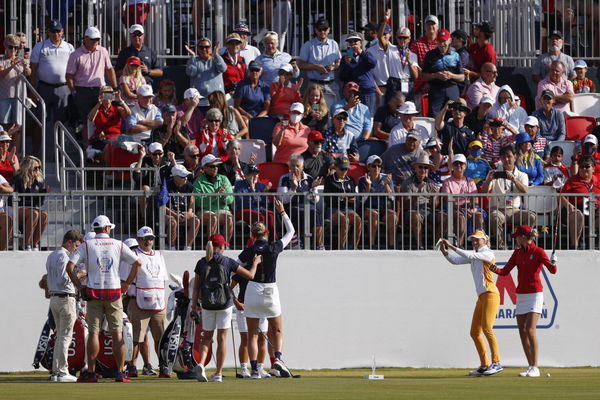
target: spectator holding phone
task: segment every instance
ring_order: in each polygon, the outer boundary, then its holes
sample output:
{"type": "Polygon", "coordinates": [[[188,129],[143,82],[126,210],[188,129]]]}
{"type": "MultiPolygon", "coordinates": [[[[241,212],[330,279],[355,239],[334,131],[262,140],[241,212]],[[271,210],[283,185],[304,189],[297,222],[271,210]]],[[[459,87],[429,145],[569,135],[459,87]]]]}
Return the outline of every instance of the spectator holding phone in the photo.
{"type": "Polygon", "coordinates": [[[360,96],[360,88],[358,84],[354,82],[349,82],[344,85],[343,93],[345,100],[341,100],[332,104],[330,108],[332,116],[334,115],[336,110],[340,108],[344,109],[348,115],[346,129],[353,134],[357,141],[366,140],[370,137],[373,126],[371,115],[371,111],[366,105],[361,103],[360,96]]]}
{"type": "Polygon", "coordinates": [[[18,77],[21,75],[26,76],[30,76],[31,70],[29,62],[18,56],[18,52],[22,49],[21,41],[17,35],[9,34],[4,39],[5,55],[0,58],[0,124],[22,124],[22,121],[17,119],[17,95],[18,77]]]}
{"type": "Polygon", "coordinates": [[[307,142],[310,129],[301,122],[304,112],[304,108],[303,104],[299,102],[294,102],[289,109],[289,119],[285,118],[273,128],[273,145],[276,146],[277,150],[273,158],[273,162],[286,163],[292,154],[300,154],[306,150],[308,146],[307,142]]]}
{"type": "Polygon", "coordinates": [[[305,111],[302,123],[307,126],[312,130],[324,132],[329,124],[329,119],[330,117],[328,108],[323,90],[318,84],[310,84],[306,91],[303,98],[303,103],[305,111]]]}
{"type": "MultiPolygon", "coordinates": [[[[332,123],[332,127],[324,132],[323,136],[324,140],[323,149],[334,157],[338,157],[347,154],[350,149],[354,153],[353,149],[357,149],[357,141],[355,136],[350,132],[346,128],[348,117],[348,112],[341,107],[333,112],[332,123]]],[[[358,159],[350,161],[358,161],[358,159]]]]}
{"type": "Polygon", "coordinates": [[[364,51],[362,47],[362,36],[357,32],[350,32],[346,38],[347,46],[347,52],[340,65],[340,79],[344,82],[352,81],[357,82],[360,87],[360,100],[371,110],[376,109],[376,88],[373,70],[378,62],[373,53],[364,51]]]}
{"type": "Polygon", "coordinates": [[[468,154],[468,144],[476,138],[473,132],[465,123],[465,116],[472,111],[467,107],[464,99],[461,98],[454,101],[448,101],[436,116],[435,121],[435,128],[438,132],[438,134],[442,141],[442,154],[468,154]],[[452,120],[445,123],[444,119],[448,109],[452,111],[452,120]],[[452,147],[449,147],[451,138],[452,140],[452,147]]]}
{"type": "Polygon", "coordinates": [[[269,111],[269,116],[279,117],[288,113],[291,105],[302,101],[300,90],[302,83],[302,79],[295,83],[291,83],[291,79],[293,74],[293,67],[289,64],[285,64],[280,67],[278,74],[279,76],[279,80],[270,84],[270,91],[271,101],[269,111]]]}
{"type": "Polygon", "coordinates": [[[89,146],[87,153],[89,158],[93,160],[98,156],[108,162],[106,148],[110,141],[115,141],[121,133],[122,122],[131,114],[131,111],[125,102],[121,99],[119,91],[115,91],[109,86],[105,86],[101,88],[98,102],[90,111],[87,118],[94,123],[95,129],[88,141],[89,146]]]}

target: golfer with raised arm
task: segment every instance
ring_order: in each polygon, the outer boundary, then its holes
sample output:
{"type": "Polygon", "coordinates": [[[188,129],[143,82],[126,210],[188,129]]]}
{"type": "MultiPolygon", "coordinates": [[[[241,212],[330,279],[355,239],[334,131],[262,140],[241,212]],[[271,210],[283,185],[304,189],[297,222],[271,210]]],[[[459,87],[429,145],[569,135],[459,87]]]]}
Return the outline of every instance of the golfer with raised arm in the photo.
{"type": "Polygon", "coordinates": [[[495,284],[490,267],[494,265],[495,261],[493,252],[488,247],[489,238],[482,230],[476,230],[469,238],[475,251],[467,251],[454,246],[447,239],[442,239],[440,243],[440,250],[449,262],[456,265],[465,264],[470,264],[475,287],[478,297],[473,314],[470,333],[480,358],[480,367],[470,372],[470,376],[487,376],[495,374],[503,370],[500,359],[497,341],[493,331],[493,327],[499,307],[500,301],[499,292],[495,284]],[[485,342],[481,336],[482,332],[487,339],[491,351],[492,363],[490,364],[487,354],[485,342]],[[454,254],[449,253],[449,249],[453,250],[454,254]]]}

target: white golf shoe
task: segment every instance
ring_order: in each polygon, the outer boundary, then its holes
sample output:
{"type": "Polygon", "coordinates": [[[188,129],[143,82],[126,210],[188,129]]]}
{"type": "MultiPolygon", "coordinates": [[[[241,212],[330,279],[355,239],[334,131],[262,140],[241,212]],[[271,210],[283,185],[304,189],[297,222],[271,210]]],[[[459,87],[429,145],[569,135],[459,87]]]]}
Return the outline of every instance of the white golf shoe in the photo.
{"type": "Polygon", "coordinates": [[[196,379],[200,382],[208,382],[207,375],[206,377],[205,369],[204,365],[200,364],[197,364],[195,368],[196,375],[196,379]]]}

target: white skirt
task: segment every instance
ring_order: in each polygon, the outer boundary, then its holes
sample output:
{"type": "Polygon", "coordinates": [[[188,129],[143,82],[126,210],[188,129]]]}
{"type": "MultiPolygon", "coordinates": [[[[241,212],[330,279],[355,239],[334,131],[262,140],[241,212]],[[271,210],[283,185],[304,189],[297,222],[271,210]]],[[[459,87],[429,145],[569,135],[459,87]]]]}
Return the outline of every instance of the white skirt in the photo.
{"type": "Polygon", "coordinates": [[[246,318],[271,318],[281,316],[281,307],[279,297],[278,288],[276,283],[259,283],[251,281],[247,285],[245,297],[244,310],[246,318]]]}
{"type": "MultiPolygon", "coordinates": [[[[239,333],[247,333],[248,331],[245,312],[244,310],[235,309],[236,315],[236,321],[239,333]]],[[[259,331],[265,333],[267,332],[268,328],[268,321],[264,318],[260,318],[259,323],[259,331]]]]}
{"type": "Polygon", "coordinates": [[[540,292],[535,293],[517,294],[516,315],[520,315],[530,313],[536,313],[541,314],[543,306],[543,294],[544,293],[540,292]]]}

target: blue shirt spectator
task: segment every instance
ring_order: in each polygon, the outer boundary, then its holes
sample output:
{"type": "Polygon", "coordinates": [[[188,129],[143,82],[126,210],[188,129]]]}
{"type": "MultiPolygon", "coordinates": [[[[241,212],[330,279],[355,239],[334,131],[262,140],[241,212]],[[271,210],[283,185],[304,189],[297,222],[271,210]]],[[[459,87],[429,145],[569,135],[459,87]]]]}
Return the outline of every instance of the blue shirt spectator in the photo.
{"type": "Polygon", "coordinates": [[[224,86],[222,74],[226,71],[227,67],[225,62],[220,55],[211,56],[211,42],[207,39],[202,39],[198,45],[199,55],[191,58],[187,61],[186,73],[190,78],[190,85],[198,90],[202,96],[206,97],[214,91],[219,91],[224,92],[224,86]]]}
{"type": "MultiPolygon", "coordinates": [[[[318,37],[312,39],[302,45],[299,59],[308,64],[317,64],[327,68],[338,63],[341,59],[341,55],[338,44],[335,40],[326,37],[323,41],[318,37]]],[[[307,71],[307,77],[312,80],[319,81],[331,81],[335,79],[335,75],[334,68],[328,68],[328,71],[323,73],[313,69],[307,71]]]]}
{"type": "MultiPolygon", "coordinates": [[[[353,51],[352,56],[346,56],[340,65],[340,78],[344,83],[354,81],[359,85],[361,97],[375,95],[375,80],[373,70],[377,62],[374,53],[363,51],[360,36],[353,32],[346,39],[349,51],[353,51]]],[[[373,110],[375,105],[373,103],[373,110]]]]}
{"type": "Polygon", "coordinates": [[[348,113],[342,109],[337,109],[332,119],[332,128],[326,130],[323,134],[324,141],[323,146],[323,150],[335,156],[345,155],[349,149],[357,149],[357,143],[356,136],[351,132],[347,130],[346,126],[348,117],[348,113]]]}
{"type": "Polygon", "coordinates": [[[234,100],[240,99],[240,106],[244,111],[248,113],[253,117],[255,117],[263,111],[267,112],[267,108],[265,106],[265,102],[271,100],[270,90],[269,85],[261,81],[254,85],[250,80],[245,80],[238,85],[233,96],[234,100]]]}
{"type": "Polygon", "coordinates": [[[344,87],[344,96],[347,100],[340,100],[332,104],[330,108],[330,115],[335,116],[336,109],[344,109],[348,115],[348,119],[346,125],[346,129],[354,135],[357,141],[361,139],[369,139],[373,125],[370,108],[361,103],[358,97],[360,88],[355,82],[348,82],[344,87]]]}
{"type": "MultiPolygon", "coordinates": [[[[247,209],[251,209],[259,211],[263,211],[267,209],[267,197],[258,195],[254,196],[235,196],[235,202],[238,210],[247,209]]],[[[265,184],[256,181],[253,188],[247,179],[236,181],[234,188],[234,193],[264,193],[268,190],[265,184]]]]}
{"type": "Polygon", "coordinates": [[[543,104],[543,107],[536,110],[532,115],[538,119],[539,125],[539,134],[549,141],[561,141],[565,140],[566,134],[566,127],[563,113],[556,110],[551,106],[549,110],[546,110],[543,104]]]}

